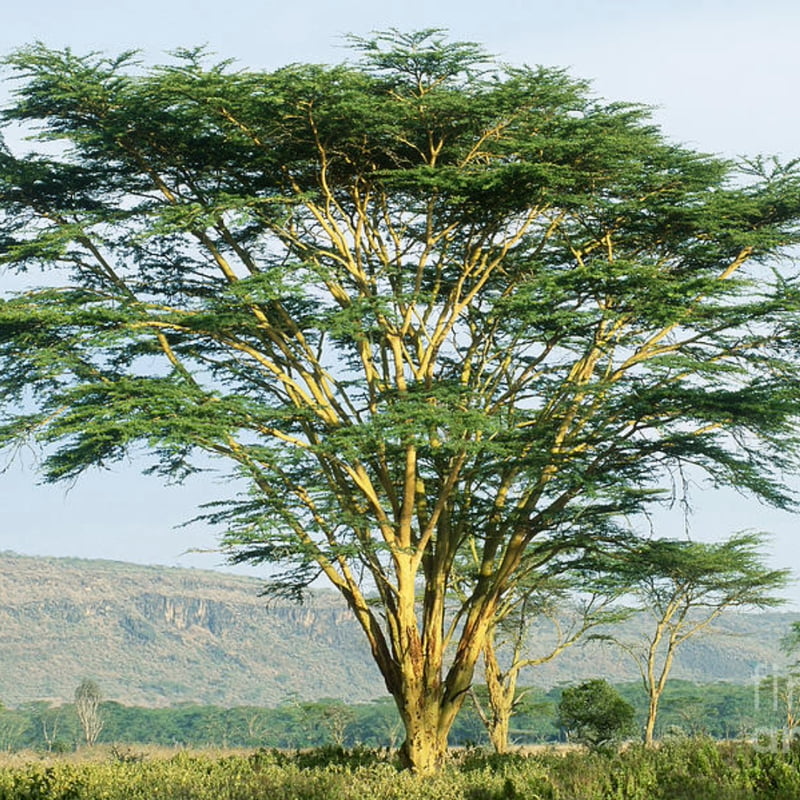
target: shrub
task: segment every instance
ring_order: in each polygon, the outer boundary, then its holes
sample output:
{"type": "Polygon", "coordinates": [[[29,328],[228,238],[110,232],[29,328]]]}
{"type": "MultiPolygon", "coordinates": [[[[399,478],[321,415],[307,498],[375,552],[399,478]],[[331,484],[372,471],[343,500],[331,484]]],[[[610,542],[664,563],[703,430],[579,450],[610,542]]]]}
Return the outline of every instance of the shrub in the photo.
{"type": "Polygon", "coordinates": [[[592,749],[607,748],[633,732],[635,710],[606,680],[594,679],[564,691],[558,707],[558,717],[560,725],[566,730],[571,740],[588,746],[592,749]]]}

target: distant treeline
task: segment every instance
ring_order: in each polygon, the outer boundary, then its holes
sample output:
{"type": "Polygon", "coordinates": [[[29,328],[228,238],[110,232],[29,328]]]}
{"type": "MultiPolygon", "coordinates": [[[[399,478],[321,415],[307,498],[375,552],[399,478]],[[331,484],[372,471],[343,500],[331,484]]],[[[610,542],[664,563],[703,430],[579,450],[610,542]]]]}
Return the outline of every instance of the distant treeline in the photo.
{"type": "MultiPolygon", "coordinates": [[[[106,700],[100,707],[102,727],[97,743],[146,744],[180,747],[257,747],[291,749],[327,746],[397,747],[403,734],[393,702],[388,698],[350,706],[337,700],[299,701],[287,702],[275,708],[243,707],[226,708],[185,704],[166,708],[141,708],[106,700]]],[[[749,738],[783,728],[785,712],[768,683],[760,687],[720,683],[700,685],[674,680],[667,690],[659,717],[659,736],[704,734],[719,739],[749,738]]],[[[0,751],[28,749],[54,751],[72,750],[82,744],[82,731],[73,704],[54,706],[38,700],[13,709],[0,708],[0,751]]],[[[518,745],[563,741],[556,719],[556,709],[562,689],[558,688],[545,692],[533,689],[527,692],[513,721],[512,742],[518,745]]],[[[488,737],[473,704],[466,704],[452,731],[450,742],[454,746],[487,745],[488,737]]],[[[642,722],[646,708],[645,696],[640,683],[616,685],[621,694],[635,706],[642,722]]]]}

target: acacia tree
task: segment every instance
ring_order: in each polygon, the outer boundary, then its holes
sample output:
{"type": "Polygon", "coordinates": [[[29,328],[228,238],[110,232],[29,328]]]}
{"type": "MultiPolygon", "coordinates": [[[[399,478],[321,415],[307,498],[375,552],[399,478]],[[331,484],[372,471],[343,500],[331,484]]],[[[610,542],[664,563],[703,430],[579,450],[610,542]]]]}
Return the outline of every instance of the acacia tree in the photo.
{"type": "Polygon", "coordinates": [[[790,570],[774,570],[765,565],[763,551],[764,535],[750,532],[737,534],[722,542],[710,544],[681,540],[656,539],[642,543],[620,560],[609,559],[604,565],[638,602],[640,612],[648,622],[647,631],[640,643],[615,639],[634,659],[639,669],[648,699],[648,711],[644,734],[645,745],[652,746],[660,701],[667,684],[677,651],[687,640],[707,631],[723,612],[732,608],[766,608],[778,605],[784,601],[775,594],[788,583],[790,570]]]}
{"type": "MultiPolygon", "coordinates": [[[[772,701],[776,711],[780,710],[782,714],[784,723],[782,734],[784,738],[783,745],[788,747],[796,736],[796,732],[800,727],[800,660],[796,659],[793,663],[789,664],[782,674],[775,674],[765,678],[760,689],[772,695],[772,701]]],[[[791,624],[790,631],[781,639],[781,648],[787,657],[797,656],[800,647],[800,623],[796,622],[791,624]]]]}
{"type": "Polygon", "coordinates": [[[0,394],[5,404],[2,442],[40,441],[45,478],[64,481],[143,446],[157,457],[152,468],[180,480],[204,453],[228,463],[252,491],[212,510],[231,558],[272,564],[272,590],[298,594],[321,573],[340,591],[360,624],[405,726],[404,760],[419,772],[436,768],[498,609],[532,550],[542,562],[577,546],[569,525],[595,506],[632,513],[649,503],[662,471],[684,460],[777,506],[789,503],[779,471],[795,457],[797,291],[794,267],[775,258],[797,241],[800,194],[794,168],[754,163],[744,175],[735,165],[668,143],[640,107],[602,102],[561,70],[499,66],[472,43],[448,43],[437,30],[353,40],[360,62],[338,66],[293,65],[273,72],[237,71],[184,50],[168,65],[146,70],[130,53],[116,59],[29,46],[6,59],[18,82],[4,119],[25,127],[49,147],[23,156],[0,152],[0,250],[6,269],[42,273],[41,284],[0,303],[0,394]],[[479,555],[465,600],[448,608],[453,564],[469,543],[479,555]]]}
{"type": "Polygon", "coordinates": [[[101,692],[96,682],[89,679],[84,679],[75,690],[74,700],[76,713],[83,732],[86,744],[91,747],[95,744],[104,724],[100,712],[100,706],[102,698],[101,692]]]}
{"type": "Polygon", "coordinates": [[[517,689],[521,671],[548,663],[576,644],[593,628],[618,622],[629,614],[626,609],[612,607],[617,595],[586,591],[569,603],[568,590],[579,586],[578,582],[562,578],[558,580],[543,579],[535,586],[520,584],[515,592],[506,597],[497,612],[495,622],[488,631],[482,655],[483,675],[486,691],[486,708],[476,692],[470,691],[477,713],[487,730],[492,745],[498,754],[509,750],[512,718],[531,689],[517,689]],[[538,631],[544,622],[549,622],[554,636],[535,652],[531,650],[532,626],[539,622],[538,631]]]}

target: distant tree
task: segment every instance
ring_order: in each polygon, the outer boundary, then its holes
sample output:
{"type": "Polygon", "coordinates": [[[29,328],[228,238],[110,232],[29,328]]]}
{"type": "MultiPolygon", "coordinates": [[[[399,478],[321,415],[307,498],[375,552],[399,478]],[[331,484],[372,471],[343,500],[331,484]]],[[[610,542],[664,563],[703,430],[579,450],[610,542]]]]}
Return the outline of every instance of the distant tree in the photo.
{"type": "Polygon", "coordinates": [[[594,679],[571,688],[565,689],[558,705],[558,722],[567,733],[570,740],[586,745],[593,749],[602,749],[611,746],[635,730],[634,724],[635,710],[608,682],[602,679],[594,679]]]}
{"type": "Polygon", "coordinates": [[[783,729],[774,731],[787,744],[793,740],[800,729],[800,672],[789,670],[782,673],[776,673],[764,678],[759,688],[760,694],[767,702],[771,702],[777,725],[783,729]]]}
{"type": "Polygon", "coordinates": [[[355,734],[358,742],[374,746],[395,748],[401,741],[403,727],[395,705],[386,699],[381,698],[375,700],[368,704],[360,704],[357,709],[357,728],[355,734]]]}
{"type": "Polygon", "coordinates": [[[786,569],[772,569],[765,565],[764,534],[748,532],[737,534],[720,543],[702,543],[685,540],[654,539],[636,544],[633,548],[605,561],[604,570],[615,581],[619,581],[637,601],[640,615],[650,623],[642,641],[627,641],[614,636],[603,637],[613,640],[631,655],[638,666],[648,698],[648,711],[644,734],[645,743],[652,746],[659,707],[678,649],[688,640],[706,631],[723,612],[732,608],[763,608],[776,606],[784,602],[776,593],[788,583],[790,571],[786,569]]]}
{"type": "Polygon", "coordinates": [[[76,713],[87,745],[93,747],[103,727],[103,722],[100,712],[100,706],[102,698],[100,688],[94,680],[84,679],[75,690],[74,700],[76,713]]]}
{"type": "Polygon", "coordinates": [[[148,70],[130,52],[115,58],[26,46],[5,60],[16,81],[1,121],[27,128],[38,152],[17,154],[0,145],[0,264],[24,275],[30,289],[0,300],[0,444],[42,443],[45,478],[63,481],[146,448],[160,473],[177,481],[216,458],[251,490],[210,511],[233,559],[272,565],[271,589],[297,597],[321,574],[346,598],[405,726],[404,764],[422,773],[439,766],[498,609],[532,549],[546,561],[575,546],[568,524],[598,505],[630,514],[650,504],[668,466],[687,462],[779,506],[792,503],[781,469],[795,460],[800,386],[797,346],[798,267],[782,255],[800,240],[800,183],[796,166],[764,160],[738,165],[666,141],[643,107],[601,100],[560,69],[503,66],[473,43],[451,42],[438,30],[354,38],[355,62],[330,67],[297,63],[269,73],[210,63],[200,50],[180,50],[170,63],[148,70]],[[479,560],[463,603],[452,599],[452,565],[471,542],[479,560]]]}
{"type": "Polygon", "coordinates": [[[795,658],[794,662],[791,663],[789,668],[793,671],[800,671],[800,622],[793,622],[789,631],[781,640],[781,650],[790,658],[795,658]]]}
{"type": "Polygon", "coordinates": [[[789,663],[783,672],[771,676],[765,679],[762,688],[770,694],[775,710],[781,713],[783,720],[783,734],[787,743],[793,740],[800,728],[800,657],[800,621],[791,624],[790,632],[781,640],[781,648],[786,655],[796,660],[789,663]]]}
{"type": "Polygon", "coordinates": [[[15,711],[4,708],[0,703],[0,751],[13,751],[21,748],[24,739],[24,735],[29,726],[25,716],[15,711]]]}
{"type": "Polygon", "coordinates": [[[339,747],[344,747],[350,738],[349,731],[353,726],[357,716],[353,708],[342,701],[334,698],[321,698],[317,701],[301,703],[300,708],[303,715],[310,740],[316,740],[319,744],[332,745],[339,747]]]}
{"type": "Polygon", "coordinates": [[[257,708],[252,708],[245,711],[245,719],[247,735],[246,745],[250,746],[258,746],[262,745],[268,734],[270,721],[263,709],[257,708]]]}
{"type": "Polygon", "coordinates": [[[59,737],[62,721],[62,707],[48,705],[43,708],[38,716],[38,721],[41,728],[41,734],[48,753],[58,749],[59,737]]]}

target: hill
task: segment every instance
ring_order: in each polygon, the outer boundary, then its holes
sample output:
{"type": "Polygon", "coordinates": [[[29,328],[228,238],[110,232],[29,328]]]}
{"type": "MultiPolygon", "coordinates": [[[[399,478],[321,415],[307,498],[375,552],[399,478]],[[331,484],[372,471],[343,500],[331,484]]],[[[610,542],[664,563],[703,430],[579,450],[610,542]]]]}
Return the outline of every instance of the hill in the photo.
{"type": "Polygon", "coordinates": [[[326,696],[366,700],[381,694],[381,679],[343,603],[333,593],[319,592],[302,606],[270,602],[258,596],[261,585],[257,579],[209,571],[143,566],[107,561],[24,557],[5,553],[0,556],[0,702],[10,706],[34,699],[71,700],[76,686],[86,676],[97,681],[107,698],[147,707],[187,702],[224,705],[274,705],[291,696],[307,699],[326,696]]]}
{"type": "MultiPolygon", "coordinates": [[[[257,579],[209,571],[133,565],[119,562],[29,557],[0,552],[0,702],[11,707],[33,700],[70,701],[79,682],[87,676],[98,682],[107,698],[128,704],[161,706],[185,703],[274,706],[293,698],[308,700],[329,697],[358,702],[386,695],[362,635],[341,599],[332,592],[318,591],[302,606],[266,601],[258,596],[261,585],[257,579]]],[[[722,680],[746,683],[781,662],[778,641],[798,614],[726,614],[710,635],[687,645],[677,662],[673,677],[699,682],[722,680]]],[[[588,643],[527,674],[522,681],[545,687],[599,676],[622,682],[637,678],[630,661],[614,648],[588,643]]],[[[537,642],[549,636],[545,629],[533,633],[537,642]]]]}

